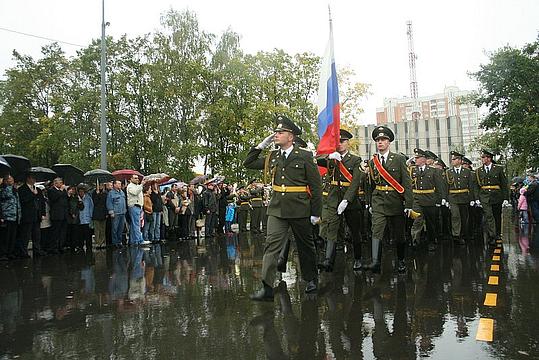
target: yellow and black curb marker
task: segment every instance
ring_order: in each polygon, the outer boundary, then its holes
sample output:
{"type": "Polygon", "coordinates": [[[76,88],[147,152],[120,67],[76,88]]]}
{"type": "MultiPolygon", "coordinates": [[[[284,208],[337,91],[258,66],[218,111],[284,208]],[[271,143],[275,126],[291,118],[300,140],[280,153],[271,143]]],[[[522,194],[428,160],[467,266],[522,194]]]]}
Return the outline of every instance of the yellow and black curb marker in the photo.
{"type": "MultiPolygon", "coordinates": [[[[503,248],[502,241],[497,239],[496,246],[493,252],[491,264],[490,265],[488,281],[488,287],[489,291],[485,294],[484,306],[489,307],[497,307],[497,287],[499,283],[499,278],[501,255],[503,248]]],[[[476,340],[489,342],[493,341],[494,323],[494,319],[490,318],[480,318],[476,336],[476,340]]]]}

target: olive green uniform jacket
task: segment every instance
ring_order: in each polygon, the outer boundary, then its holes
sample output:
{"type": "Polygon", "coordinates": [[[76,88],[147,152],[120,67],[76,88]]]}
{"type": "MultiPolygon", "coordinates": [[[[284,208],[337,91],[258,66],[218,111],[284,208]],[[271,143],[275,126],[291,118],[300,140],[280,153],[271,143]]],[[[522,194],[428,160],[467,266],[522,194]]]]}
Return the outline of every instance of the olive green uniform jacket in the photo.
{"type": "Polygon", "coordinates": [[[448,188],[448,199],[451,204],[468,204],[475,199],[474,191],[473,178],[472,179],[473,174],[470,170],[463,167],[461,167],[458,175],[454,168],[447,170],[445,174],[445,180],[447,184],[448,188]]]}
{"type": "Polygon", "coordinates": [[[502,167],[492,163],[490,171],[487,175],[484,165],[481,167],[475,170],[474,182],[476,198],[475,200],[479,200],[483,204],[500,204],[505,200],[509,200],[509,189],[507,179],[502,167]]]}
{"type": "Polygon", "coordinates": [[[418,166],[411,169],[411,173],[413,192],[414,206],[416,207],[427,206],[425,207],[435,206],[441,202],[441,199],[447,199],[446,193],[447,185],[445,184],[440,171],[437,168],[426,166],[422,174],[418,166]],[[428,192],[434,189],[434,192],[428,192]]]}
{"type": "Polygon", "coordinates": [[[404,208],[412,209],[413,201],[411,183],[411,179],[406,164],[406,158],[402,155],[389,152],[385,167],[391,176],[404,187],[404,193],[400,194],[396,191],[389,191],[377,190],[375,186],[390,186],[381,176],[376,168],[372,159],[369,162],[369,185],[367,189],[367,202],[372,206],[373,215],[378,214],[385,216],[393,216],[404,215],[404,208]]]}
{"type": "Polygon", "coordinates": [[[361,168],[361,158],[357,156],[353,155],[348,152],[341,161],[344,166],[352,176],[351,182],[342,174],[336,161],[328,159],[328,155],[322,155],[316,158],[319,166],[324,167],[328,169],[328,195],[326,200],[330,208],[337,208],[339,204],[342,200],[347,200],[348,204],[347,209],[356,209],[360,207],[359,198],[359,191],[364,192],[366,175],[361,168]]]}
{"type": "Polygon", "coordinates": [[[313,216],[321,217],[322,208],[322,191],[321,178],[316,163],[311,152],[299,148],[295,145],[289,155],[285,160],[280,154],[280,150],[275,150],[271,151],[268,159],[264,156],[260,156],[262,151],[254,147],[250,150],[244,162],[245,168],[263,170],[267,161],[272,183],[276,187],[273,191],[267,211],[267,215],[282,218],[303,218],[313,216]],[[309,186],[309,192],[291,192],[281,191],[281,189],[285,190],[287,186],[309,186]]]}

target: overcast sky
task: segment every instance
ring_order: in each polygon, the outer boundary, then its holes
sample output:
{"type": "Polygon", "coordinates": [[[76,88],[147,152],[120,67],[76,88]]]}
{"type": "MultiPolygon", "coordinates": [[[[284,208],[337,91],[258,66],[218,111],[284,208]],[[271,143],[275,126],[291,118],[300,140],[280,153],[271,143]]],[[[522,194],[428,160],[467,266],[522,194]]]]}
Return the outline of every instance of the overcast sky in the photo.
{"type": "MultiPolygon", "coordinates": [[[[375,108],[383,105],[384,97],[409,96],[408,48],[405,22],[412,19],[417,60],[417,77],[420,96],[443,92],[444,85],[456,85],[463,89],[475,89],[477,85],[468,77],[467,72],[477,70],[480,64],[487,61],[486,53],[505,45],[519,47],[536,39],[539,31],[539,0],[520,0],[374,1],[335,1],[330,1],[334,23],[335,55],[337,66],[349,65],[356,71],[359,81],[371,84],[373,94],[364,101],[365,112],[360,119],[362,123],[375,123],[375,108]]],[[[105,17],[112,24],[107,29],[108,34],[117,37],[125,33],[132,37],[159,29],[159,15],[170,8],[181,10],[187,8],[197,13],[202,28],[218,35],[229,27],[242,36],[242,48],[249,53],[280,48],[290,53],[309,51],[322,57],[328,37],[328,0],[284,0],[261,1],[228,0],[224,1],[194,0],[106,0],[105,17]]],[[[101,0],[0,0],[0,27],[86,46],[92,38],[100,37],[101,15],[101,0]]],[[[12,50],[38,57],[40,49],[47,41],[0,30],[0,74],[13,65],[12,50]]],[[[68,55],[73,55],[78,47],[60,44],[68,55]]]]}

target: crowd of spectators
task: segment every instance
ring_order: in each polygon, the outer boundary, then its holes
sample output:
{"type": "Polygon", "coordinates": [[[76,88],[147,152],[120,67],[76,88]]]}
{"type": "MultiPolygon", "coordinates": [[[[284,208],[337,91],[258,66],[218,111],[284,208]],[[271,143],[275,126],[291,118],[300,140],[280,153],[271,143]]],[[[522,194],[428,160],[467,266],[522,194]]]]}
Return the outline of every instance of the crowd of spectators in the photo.
{"type": "Polygon", "coordinates": [[[222,183],[193,184],[175,183],[163,189],[155,182],[149,183],[134,175],[127,181],[118,180],[90,185],[66,186],[60,177],[46,183],[37,183],[31,174],[23,182],[16,182],[13,177],[8,175],[1,180],[0,191],[0,262],[21,258],[37,257],[68,252],[90,251],[110,247],[138,246],[165,241],[183,241],[201,236],[210,237],[232,230],[232,223],[236,222],[235,205],[236,192],[233,186],[222,183]]]}

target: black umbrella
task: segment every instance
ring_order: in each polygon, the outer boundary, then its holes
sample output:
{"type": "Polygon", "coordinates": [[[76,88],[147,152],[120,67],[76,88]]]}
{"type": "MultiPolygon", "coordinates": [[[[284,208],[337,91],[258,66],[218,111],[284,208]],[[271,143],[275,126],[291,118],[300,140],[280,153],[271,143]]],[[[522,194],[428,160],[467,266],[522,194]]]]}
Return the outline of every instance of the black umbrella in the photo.
{"type": "Polygon", "coordinates": [[[2,177],[10,173],[11,169],[11,167],[7,161],[2,157],[0,155],[0,177],[2,177]]]}
{"type": "Polygon", "coordinates": [[[52,170],[53,170],[57,173],[59,177],[61,177],[66,185],[71,185],[75,186],[84,181],[84,172],[78,168],[70,164],[57,164],[52,166],[52,170]]]}
{"type": "Polygon", "coordinates": [[[101,169],[95,169],[89,171],[84,174],[84,181],[89,184],[98,183],[96,182],[102,183],[106,182],[113,181],[115,180],[114,176],[109,171],[101,169]]]}
{"type": "Polygon", "coordinates": [[[58,176],[54,171],[48,168],[44,167],[32,167],[28,172],[28,174],[33,176],[36,180],[37,182],[41,182],[53,180],[54,178],[58,176]]]}
{"type": "Polygon", "coordinates": [[[31,167],[30,160],[25,157],[17,155],[7,154],[2,156],[7,162],[11,167],[10,174],[17,180],[24,180],[24,177],[31,167]]]}

